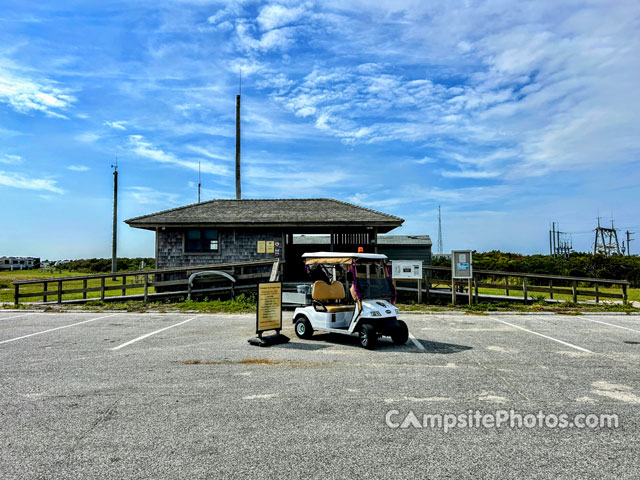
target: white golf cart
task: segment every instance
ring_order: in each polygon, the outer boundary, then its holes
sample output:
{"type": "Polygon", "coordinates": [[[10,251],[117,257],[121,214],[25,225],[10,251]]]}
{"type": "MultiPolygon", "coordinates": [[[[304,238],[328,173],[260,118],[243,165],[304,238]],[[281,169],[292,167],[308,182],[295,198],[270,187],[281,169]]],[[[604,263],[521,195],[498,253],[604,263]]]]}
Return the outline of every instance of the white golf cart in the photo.
{"type": "Polygon", "coordinates": [[[396,294],[391,277],[391,270],[386,262],[387,256],[379,254],[324,252],[304,253],[303,256],[307,269],[316,280],[313,284],[311,295],[311,305],[296,308],[293,319],[296,334],[299,338],[308,339],[317,331],[358,336],[362,347],[374,350],[379,336],[390,336],[395,345],[404,345],[408,339],[408,329],[406,323],[397,319],[398,309],[394,306],[396,294]],[[347,301],[346,290],[350,292],[352,301],[347,301]]]}

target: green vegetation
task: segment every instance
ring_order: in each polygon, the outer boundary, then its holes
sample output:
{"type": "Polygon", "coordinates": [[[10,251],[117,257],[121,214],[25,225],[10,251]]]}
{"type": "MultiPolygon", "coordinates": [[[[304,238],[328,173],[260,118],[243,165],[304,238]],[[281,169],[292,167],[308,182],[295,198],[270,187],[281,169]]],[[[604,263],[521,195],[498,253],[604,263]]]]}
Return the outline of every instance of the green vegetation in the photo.
{"type": "MultiPolygon", "coordinates": [[[[481,253],[474,253],[473,260],[474,270],[489,270],[511,272],[596,278],[622,280],[628,280],[634,288],[640,288],[640,256],[606,256],[574,252],[568,257],[559,256],[553,257],[546,255],[525,255],[495,251],[481,253]]],[[[450,260],[433,258],[433,266],[450,266],[450,260]]]]}
{"type": "MultiPolygon", "coordinates": [[[[85,259],[73,260],[60,265],[61,268],[52,268],[57,272],[64,270],[70,272],[80,272],[88,274],[99,273],[107,273],[111,272],[111,258],[94,258],[92,259],[85,259]]],[[[144,262],[145,269],[155,269],[155,258],[146,258],[138,257],[136,258],[118,258],[117,263],[118,271],[135,271],[140,270],[141,264],[144,262]]]]}

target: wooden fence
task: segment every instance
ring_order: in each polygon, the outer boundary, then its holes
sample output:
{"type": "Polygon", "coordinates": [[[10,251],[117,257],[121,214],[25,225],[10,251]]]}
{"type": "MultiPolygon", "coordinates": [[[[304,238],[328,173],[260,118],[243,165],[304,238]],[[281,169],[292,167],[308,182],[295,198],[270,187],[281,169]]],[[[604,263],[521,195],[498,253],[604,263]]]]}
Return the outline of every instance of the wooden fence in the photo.
{"type": "Polygon", "coordinates": [[[629,281],[621,280],[535,274],[482,270],[473,270],[474,277],[471,281],[463,280],[451,280],[451,268],[447,266],[424,266],[427,288],[427,296],[432,286],[445,285],[450,289],[454,298],[457,290],[463,291],[466,287],[471,304],[474,295],[478,298],[480,288],[504,290],[507,297],[511,291],[522,292],[522,299],[526,304],[530,299],[530,293],[542,293],[549,294],[549,298],[553,300],[555,295],[571,295],[572,301],[577,304],[579,297],[595,298],[596,303],[602,298],[620,299],[626,304],[628,300],[627,290],[630,285],[629,281]],[[599,290],[600,287],[612,287],[621,286],[621,293],[604,292],[599,290]],[[515,279],[511,283],[510,279],[515,279]]]}
{"type": "MultiPolygon", "coordinates": [[[[125,300],[141,299],[146,302],[151,298],[159,298],[175,296],[186,296],[188,289],[188,278],[192,273],[210,270],[223,271],[233,276],[236,280],[235,290],[254,288],[259,280],[277,280],[280,274],[281,264],[279,260],[263,260],[250,262],[217,264],[164,269],[134,271],[43,279],[13,282],[14,288],[14,302],[17,306],[23,298],[41,298],[42,302],[49,303],[52,298],[54,303],[80,303],[93,300],[125,300]],[[108,295],[112,291],[120,291],[122,295],[116,296],[108,295]],[[132,295],[128,291],[141,289],[143,290],[132,295]],[[83,282],[80,289],[78,282],[83,282]]],[[[230,290],[230,286],[199,289],[192,290],[191,293],[218,292],[230,290]]]]}

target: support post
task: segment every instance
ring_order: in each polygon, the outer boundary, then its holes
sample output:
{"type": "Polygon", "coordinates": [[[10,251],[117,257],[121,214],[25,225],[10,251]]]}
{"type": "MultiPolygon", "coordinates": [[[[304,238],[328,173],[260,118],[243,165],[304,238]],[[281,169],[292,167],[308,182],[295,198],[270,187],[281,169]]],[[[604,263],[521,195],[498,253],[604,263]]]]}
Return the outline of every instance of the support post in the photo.
{"type": "Polygon", "coordinates": [[[509,276],[505,276],[505,288],[506,296],[509,296],[509,276]]]}
{"type": "Polygon", "coordinates": [[[144,277],[144,303],[147,303],[148,299],[148,291],[149,281],[148,274],[145,274],[144,277]]]}
{"type": "Polygon", "coordinates": [[[528,296],[527,283],[527,279],[525,278],[523,278],[523,292],[524,304],[527,305],[528,303],[528,296]]]}
{"type": "Polygon", "coordinates": [[[452,277],[451,282],[452,301],[452,304],[455,305],[456,303],[456,285],[455,278],[452,277]]]}
{"type": "Polygon", "coordinates": [[[426,270],[425,272],[426,276],[425,275],[426,295],[426,299],[427,303],[430,303],[430,294],[431,284],[430,271],[426,270]]]}
{"type": "Polygon", "coordinates": [[[550,299],[553,300],[553,281],[551,280],[549,280],[549,285],[550,291],[549,296],[550,294],[550,299]]]}
{"type": "Polygon", "coordinates": [[[18,306],[19,304],[19,286],[20,285],[16,284],[14,286],[14,302],[15,306],[18,306]]]}
{"type": "MultiPolygon", "coordinates": [[[[127,278],[126,275],[123,275],[122,278],[122,283],[123,287],[126,287],[126,282],[127,278]]],[[[122,291],[122,296],[126,296],[126,288],[122,288],[121,293],[122,291]]]]}
{"type": "Polygon", "coordinates": [[[57,298],[57,303],[60,304],[62,303],[62,286],[63,282],[61,280],[57,282],[58,291],[57,298]]]}
{"type": "Polygon", "coordinates": [[[599,303],[599,287],[598,283],[595,283],[595,302],[598,303],[599,303]]]}
{"type": "Polygon", "coordinates": [[[103,301],[104,301],[105,297],[105,277],[101,277],[101,283],[100,300],[103,301]]]}
{"type": "Polygon", "coordinates": [[[420,305],[422,302],[422,280],[420,279],[417,280],[418,291],[417,300],[420,305]]]}
{"type": "Polygon", "coordinates": [[[468,280],[468,303],[470,306],[473,305],[473,280],[474,279],[470,278],[468,280]]]}
{"type": "Polygon", "coordinates": [[[625,284],[622,285],[623,295],[623,304],[627,304],[628,300],[627,291],[627,285],[625,284]]]}
{"type": "MultiPolygon", "coordinates": [[[[44,292],[48,291],[48,283],[50,282],[44,281],[43,284],[43,290],[44,292]]],[[[46,303],[48,301],[48,297],[45,292],[45,294],[43,294],[43,301],[46,303]]]]}
{"type": "Polygon", "coordinates": [[[572,283],[572,297],[573,303],[577,303],[577,283],[578,282],[574,281],[572,283]]]}
{"type": "Polygon", "coordinates": [[[83,299],[86,299],[87,297],[87,292],[86,290],[88,286],[88,282],[87,279],[84,279],[83,282],[83,290],[84,288],[83,295],[83,299]]]}
{"type": "Polygon", "coordinates": [[[241,193],[241,125],[240,121],[241,107],[241,95],[236,95],[236,159],[235,168],[236,190],[236,200],[240,200],[242,198],[241,193]]]}
{"type": "Polygon", "coordinates": [[[475,302],[476,304],[479,303],[479,291],[477,279],[474,276],[473,280],[475,289],[475,302]]]}

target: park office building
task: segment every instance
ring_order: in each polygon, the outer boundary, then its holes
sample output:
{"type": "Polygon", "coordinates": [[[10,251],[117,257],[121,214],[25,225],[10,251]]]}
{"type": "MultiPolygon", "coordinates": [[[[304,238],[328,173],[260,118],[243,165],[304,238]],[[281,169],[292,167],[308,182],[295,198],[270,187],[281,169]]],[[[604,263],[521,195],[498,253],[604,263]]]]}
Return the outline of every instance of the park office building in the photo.
{"type": "Polygon", "coordinates": [[[156,232],[156,269],[224,263],[245,262],[277,258],[284,262],[284,279],[297,281],[304,272],[301,255],[313,246],[294,243],[294,235],[328,235],[328,244],[316,247],[333,251],[357,251],[358,247],[363,247],[364,252],[376,253],[379,234],[388,232],[405,222],[402,218],[333,199],[249,199],[245,200],[213,200],[137,217],[124,221],[131,227],[150,230],[156,232]]]}

